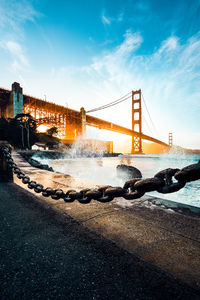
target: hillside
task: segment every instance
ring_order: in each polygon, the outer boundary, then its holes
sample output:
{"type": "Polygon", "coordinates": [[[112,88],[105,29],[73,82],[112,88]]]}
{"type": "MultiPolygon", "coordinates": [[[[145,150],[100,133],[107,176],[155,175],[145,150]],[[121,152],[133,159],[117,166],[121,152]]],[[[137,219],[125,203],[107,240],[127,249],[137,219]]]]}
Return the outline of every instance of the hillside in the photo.
{"type": "MultiPolygon", "coordinates": [[[[164,153],[168,152],[168,148],[164,146],[155,143],[147,142],[142,142],[142,146],[143,152],[147,154],[151,153],[153,154],[164,153]]],[[[118,144],[114,143],[114,152],[123,153],[130,153],[131,151],[131,143],[132,143],[131,139],[129,139],[123,142],[119,142],[118,144]]],[[[183,148],[179,146],[173,146],[170,151],[170,153],[176,153],[195,154],[200,154],[200,149],[189,149],[183,148]]]]}

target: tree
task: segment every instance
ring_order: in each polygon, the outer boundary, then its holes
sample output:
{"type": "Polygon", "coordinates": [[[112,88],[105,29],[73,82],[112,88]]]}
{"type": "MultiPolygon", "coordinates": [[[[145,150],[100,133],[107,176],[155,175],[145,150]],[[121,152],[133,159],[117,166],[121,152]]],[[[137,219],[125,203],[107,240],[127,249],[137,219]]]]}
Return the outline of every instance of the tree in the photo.
{"type": "Polygon", "coordinates": [[[18,122],[22,132],[21,134],[22,140],[22,148],[26,148],[30,149],[33,144],[37,141],[36,129],[37,125],[36,122],[30,114],[18,114],[17,116],[16,114],[15,120],[18,122]]]}
{"type": "Polygon", "coordinates": [[[22,135],[22,131],[20,125],[20,123],[14,118],[9,118],[8,121],[8,126],[7,139],[12,146],[19,148],[24,148],[24,145],[22,141],[23,140],[22,135]]]}
{"type": "Polygon", "coordinates": [[[46,131],[48,135],[52,137],[54,134],[54,136],[58,134],[58,131],[57,126],[56,128],[55,126],[50,128],[46,131]]]}
{"type": "Polygon", "coordinates": [[[8,119],[8,124],[7,137],[6,139],[14,146],[18,148],[24,149],[28,148],[29,150],[33,144],[37,141],[36,126],[36,122],[30,114],[19,114],[14,118],[12,118],[8,119]]]}

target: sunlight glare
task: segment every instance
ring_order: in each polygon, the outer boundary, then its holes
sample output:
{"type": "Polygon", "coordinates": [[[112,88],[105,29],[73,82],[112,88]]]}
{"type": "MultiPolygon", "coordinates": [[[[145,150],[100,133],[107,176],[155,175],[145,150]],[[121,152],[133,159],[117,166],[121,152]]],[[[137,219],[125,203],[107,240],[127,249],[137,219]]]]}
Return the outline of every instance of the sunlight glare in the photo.
{"type": "Polygon", "coordinates": [[[49,128],[50,127],[43,125],[41,125],[37,127],[37,131],[40,132],[46,132],[49,128]]]}

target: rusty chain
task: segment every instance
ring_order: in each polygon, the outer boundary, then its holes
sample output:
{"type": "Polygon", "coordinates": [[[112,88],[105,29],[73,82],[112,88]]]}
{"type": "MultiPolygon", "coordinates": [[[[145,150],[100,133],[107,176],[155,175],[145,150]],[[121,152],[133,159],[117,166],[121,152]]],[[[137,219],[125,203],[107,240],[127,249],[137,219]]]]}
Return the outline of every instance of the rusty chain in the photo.
{"type": "Polygon", "coordinates": [[[5,146],[0,146],[0,150],[3,154],[9,167],[12,169],[19,179],[21,179],[24,184],[27,184],[29,189],[33,189],[37,193],[41,193],[45,197],[51,196],[52,199],[57,200],[62,199],[66,202],[70,203],[76,200],[82,204],[86,204],[90,203],[92,199],[104,203],[112,201],[116,197],[122,197],[127,200],[131,200],[139,198],[143,196],[147,192],[156,191],[160,193],[170,193],[175,192],[179,190],[184,187],[187,182],[194,181],[200,179],[200,160],[198,163],[187,166],[181,169],[175,169],[169,168],[161,171],[157,173],[154,177],[145,179],[133,179],[125,182],[124,187],[113,187],[108,185],[95,189],[84,189],[80,191],[73,190],[69,190],[65,192],[61,189],[53,189],[49,187],[45,188],[43,185],[31,180],[14,162],[11,155],[11,147],[5,146]],[[176,180],[174,183],[173,176],[176,180]]]}

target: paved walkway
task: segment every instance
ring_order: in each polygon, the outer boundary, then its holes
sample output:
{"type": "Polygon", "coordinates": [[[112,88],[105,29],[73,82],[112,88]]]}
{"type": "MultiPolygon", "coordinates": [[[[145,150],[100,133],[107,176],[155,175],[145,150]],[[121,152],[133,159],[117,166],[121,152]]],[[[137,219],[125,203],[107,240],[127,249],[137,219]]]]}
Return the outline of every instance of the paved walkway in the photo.
{"type": "MultiPolygon", "coordinates": [[[[83,205],[76,201],[72,203],[66,203],[61,199],[56,201],[51,199],[51,197],[46,198],[39,194],[39,195],[30,190],[15,175],[15,182],[34,194],[40,197],[42,202],[67,216],[71,217],[90,229],[91,229],[105,238],[111,240],[116,244],[121,247],[170,274],[196,289],[200,289],[200,215],[184,213],[180,208],[178,212],[152,203],[152,197],[144,196],[138,200],[128,201],[121,198],[114,199],[112,202],[103,204],[96,201],[91,201],[91,204],[83,205]]],[[[50,186],[53,188],[62,188],[65,192],[69,189],[74,189],[78,190],[89,187],[95,186],[95,183],[85,181],[65,175],[37,169],[30,166],[27,162],[23,160],[19,154],[15,152],[13,155],[15,161],[20,167],[31,179],[43,184],[45,187],[50,186]]]]}
{"type": "Polygon", "coordinates": [[[35,196],[13,183],[0,183],[0,300],[17,299],[21,300],[42,299],[140,299],[199,299],[198,290],[191,287],[156,267],[123,250],[110,241],[83,226],[68,216],[55,211],[52,207],[35,196]]]}

